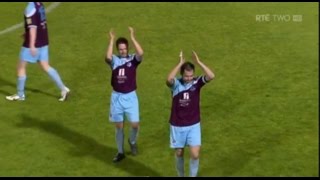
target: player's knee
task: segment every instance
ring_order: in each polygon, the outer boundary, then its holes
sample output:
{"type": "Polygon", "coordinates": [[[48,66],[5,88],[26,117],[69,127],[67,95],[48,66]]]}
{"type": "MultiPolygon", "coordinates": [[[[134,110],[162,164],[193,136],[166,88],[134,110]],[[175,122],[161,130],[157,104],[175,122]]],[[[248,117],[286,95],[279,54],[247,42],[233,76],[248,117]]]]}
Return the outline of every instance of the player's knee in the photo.
{"type": "Polygon", "coordinates": [[[199,159],[200,152],[200,148],[193,148],[195,149],[191,149],[191,153],[190,154],[192,159],[199,159]]]}
{"type": "Polygon", "coordinates": [[[122,122],[120,123],[115,123],[116,128],[121,129],[119,128],[123,128],[123,123],[122,122]]]}
{"type": "Polygon", "coordinates": [[[17,71],[17,75],[20,76],[18,77],[25,76],[26,72],[25,69],[18,69],[17,71]]]}
{"type": "Polygon", "coordinates": [[[199,152],[195,152],[197,153],[191,153],[191,158],[195,160],[198,159],[199,159],[199,152]]]}
{"type": "Polygon", "coordinates": [[[131,123],[131,127],[135,129],[139,128],[139,123],[131,123]]]}
{"type": "Polygon", "coordinates": [[[42,71],[48,72],[48,71],[50,67],[50,65],[46,62],[40,62],[41,68],[44,70],[42,71]]]}
{"type": "Polygon", "coordinates": [[[176,156],[181,157],[183,157],[184,153],[183,149],[176,149],[176,156]]]}

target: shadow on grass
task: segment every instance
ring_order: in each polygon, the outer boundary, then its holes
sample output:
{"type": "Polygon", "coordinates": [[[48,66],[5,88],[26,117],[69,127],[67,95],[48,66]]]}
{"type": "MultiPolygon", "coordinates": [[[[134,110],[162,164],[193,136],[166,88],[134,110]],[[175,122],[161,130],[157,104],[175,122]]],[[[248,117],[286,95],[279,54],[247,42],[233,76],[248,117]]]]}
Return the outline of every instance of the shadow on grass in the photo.
{"type": "MultiPolygon", "coordinates": [[[[2,90],[0,90],[0,94],[7,95],[5,96],[10,95],[17,93],[16,92],[16,87],[17,85],[14,83],[10,82],[6,80],[1,77],[0,78],[0,88],[4,86],[10,86],[14,88],[15,88],[15,90],[14,91],[10,93],[2,90]]],[[[60,97],[59,96],[48,93],[38,89],[30,88],[26,86],[25,89],[25,91],[34,92],[32,93],[37,93],[52,97],[56,98],[60,97]]]]}
{"type": "Polygon", "coordinates": [[[74,145],[75,149],[72,149],[72,154],[79,156],[90,156],[109,165],[113,165],[113,166],[129,173],[135,176],[161,176],[156,171],[145,165],[132,159],[129,155],[124,160],[116,164],[112,162],[112,160],[116,153],[117,149],[109,147],[99,143],[94,139],[90,137],[83,135],[80,133],[68,128],[63,126],[55,121],[43,121],[36,118],[31,117],[25,114],[21,114],[21,122],[17,126],[21,128],[31,128],[38,129],[44,132],[55,136],[74,145]]]}

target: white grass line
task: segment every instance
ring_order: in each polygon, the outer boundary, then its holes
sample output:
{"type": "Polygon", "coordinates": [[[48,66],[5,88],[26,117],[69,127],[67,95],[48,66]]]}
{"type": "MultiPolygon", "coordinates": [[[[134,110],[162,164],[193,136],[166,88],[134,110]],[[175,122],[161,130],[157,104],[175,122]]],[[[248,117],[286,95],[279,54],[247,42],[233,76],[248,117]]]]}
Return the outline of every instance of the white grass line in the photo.
{"type": "MultiPolygon", "coordinates": [[[[11,32],[19,28],[23,27],[24,23],[23,22],[18,24],[17,24],[5,29],[1,31],[0,32],[0,36],[7,33],[11,32]]],[[[50,12],[61,4],[61,2],[53,2],[55,3],[51,3],[48,7],[47,9],[46,7],[46,13],[50,13],[50,12]]]]}
{"type": "Polygon", "coordinates": [[[49,13],[54,9],[60,5],[62,3],[60,2],[55,2],[51,3],[46,9],[46,12],[49,13]]]}

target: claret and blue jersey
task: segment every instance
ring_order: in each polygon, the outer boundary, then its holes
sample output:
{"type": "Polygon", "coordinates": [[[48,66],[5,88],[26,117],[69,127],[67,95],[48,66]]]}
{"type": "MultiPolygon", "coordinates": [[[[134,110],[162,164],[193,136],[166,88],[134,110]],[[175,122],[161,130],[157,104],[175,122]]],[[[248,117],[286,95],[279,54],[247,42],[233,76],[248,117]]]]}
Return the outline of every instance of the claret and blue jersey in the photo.
{"type": "Polygon", "coordinates": [[[206,76],[198,76],[200,77],[195,77],[194,80],[189,83],[184,83],[182,79],[183,78],[176,78],[174,79],[174,83],[171,88],[172,94],[172,106],[170,120],[170,124],[174,126],[190,126],[200,122],[200,91],[203,86],[207,83],[205,77],[206,76]]]}

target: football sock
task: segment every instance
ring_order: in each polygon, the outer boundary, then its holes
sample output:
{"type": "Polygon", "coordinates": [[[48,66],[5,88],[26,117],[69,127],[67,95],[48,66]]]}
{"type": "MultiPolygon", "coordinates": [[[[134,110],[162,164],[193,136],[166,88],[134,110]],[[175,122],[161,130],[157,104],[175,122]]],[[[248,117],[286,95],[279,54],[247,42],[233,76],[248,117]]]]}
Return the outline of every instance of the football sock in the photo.
{"type": "Polygon", "coordinates": [[[180,177],[183,177],[184,175],[184,157],[181,157],[175,156],[176,158],[176,169],[178,173],[179,178],[180,177]]]}
{"type": "Polygon", "coordinates": [[[65,88],[65,86],[62,81],[58,73],[54,68],[50,67],[48,70],[48,72],[47,72],[51,78],[56,84],[61,91],[63,91],[65,88]]]}
{"type": "Polygon", "coordinates": [[[194,159],[190,158],[190,172],[189,176],[192,177],[196,177],[198,172],[199,163],[199,159],[194,159]]]}
{"type": "Polygon", "coordinates": [[[116,140],[118,151],[118,153],[124,153],[124,147],[123,149],[124,143],[124,132],[123,128],[116,128],[116,140]]]}
{"type": "Polygon", "coordinates": [[[18,96],[20,96],[20,97],[24,95],[24,91],[26,79],[26,76],[20,76],[19,78],[18,76],[17,82],[17,86],[18,96]]]}
{"type": "Polygon", "coordinates": [[[130,142],[131,144],[135,144],[136,142],[137,135],[138,131],[139,128],[132,128],[131,126],[130,133],[130,142]]]}

